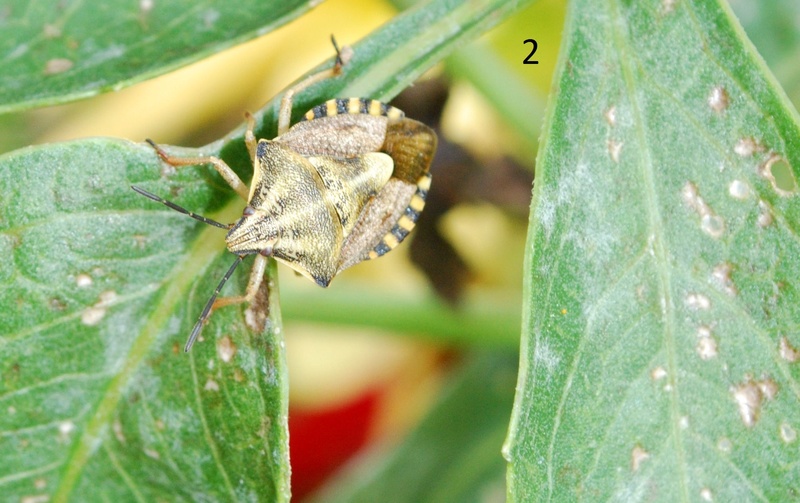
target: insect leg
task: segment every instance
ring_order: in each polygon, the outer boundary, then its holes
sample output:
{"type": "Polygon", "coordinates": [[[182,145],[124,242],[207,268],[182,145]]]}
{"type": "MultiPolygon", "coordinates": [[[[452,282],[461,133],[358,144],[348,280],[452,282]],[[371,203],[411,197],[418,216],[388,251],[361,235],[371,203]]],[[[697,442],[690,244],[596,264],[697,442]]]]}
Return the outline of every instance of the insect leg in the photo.
{"type": "Polygon", "coordinates": [[[245,142],[249,155],[251,159],[251,162],[255,163],[257,142],[254,132],[255,124],[255,117],[249,112],[245,112],[245,117],[247,124],[247,128],[245,134],[245,142]]]}
{"type": "Polygon", "coordinates": [[[292,103],[295,94],[305,89],[311,85],[322,80],[339,75],[343,66],[349,61],[352,56],[352,50],[346,45],[340,50],[333,36],[330,37],[336,52],[336,60],[333,67],[311,75],[293,87],[287,90],[282,97],[279,111],[278,124],[278,136],[284,134],[289,128],[291,120],[292,103]]]}
{"type": "Polygon", "coordinates": [[[159,146],[149,139],[145,140],[152,146],[163,161],[175,167],[189,165],[212,164],[216,170],[223,178],[237,193],[241,197],[246,201],[249,199],[249,189],[226,163],[217,157],[213,156],[183,157],[170,156],[159,146]]]}
{"type": "Polygon", "coordinates": [[[252,302],[256,295],[262,283],[267,263],[267,257],[261,254],[257,254],[254,261],[246,289],[244,295],[238,296],[216,298],[211,309],[215,309],[228,305],[248,302],[252,302]]]}

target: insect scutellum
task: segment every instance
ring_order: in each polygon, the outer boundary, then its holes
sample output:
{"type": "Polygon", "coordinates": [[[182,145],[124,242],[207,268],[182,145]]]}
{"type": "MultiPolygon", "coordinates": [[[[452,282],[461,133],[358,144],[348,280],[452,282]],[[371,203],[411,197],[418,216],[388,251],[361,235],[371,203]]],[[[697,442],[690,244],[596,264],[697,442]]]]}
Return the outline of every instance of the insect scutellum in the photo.
{"type": "Polygon", "coordinates": [[[277,138],[256,140],[254,132],[255,119],[248,113],[244,140],[254,166],[253,178],[248,188],[228,165],[218,157],[173,157],[152,141],[148,141],[163,161],[173,166],[210,164],[247,204],[237,222],[225,224],[203,217],[138,187],[133,187],[138,193],[202,222],[227,230],[226,245],[236,258],[207,302],[183,349],[189,351],[213,310],[226,305],[253,301],[262,281],[268,258],[273,257],[325,288],[336,274],[353,265],[385,254],[403,241],[415,225],[424,206],[431,180],[429,169],[436,147],[436,134],[428,126],[405,117],[401,110],[374,100],[362,98],[332,99],[313,108],[297,123],[290,127],[293,96],[313,83],[338,75],[351,54],[344,48],[340,51],[332,37],[337,56],[334,67],[310,76],[285,92],[279,110],[277,138]],[[255,258],[244,295],[218,298],[219,292],[245,257],[252,254],[255,258]]]}

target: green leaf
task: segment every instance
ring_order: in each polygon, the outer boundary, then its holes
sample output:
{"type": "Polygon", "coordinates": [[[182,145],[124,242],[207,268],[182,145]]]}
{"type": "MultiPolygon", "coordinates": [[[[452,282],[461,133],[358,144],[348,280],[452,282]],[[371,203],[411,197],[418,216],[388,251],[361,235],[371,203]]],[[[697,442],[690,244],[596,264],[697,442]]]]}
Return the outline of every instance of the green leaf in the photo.
{"type": "Polygon", "coordinates": [[[726,6],[714,1],[630,2],[575,0],[571,5],[557,81],[539,155],[527,250],[522,352],[518,391],[507,445],[509,500],[514,501],[702,501],[789,501],[798,492],[797,432],[800,427],[798,352],[800,244],[797,238],[800,213],[797,182],[800,159],[798,117],[726,6]]]}
{"type": "MultiPolygon", "coordinates": [[[[221,232],[206,228],[198,235],[193,222],[149,203],[128,189],[130,184],[161,184],[158,158],[149,147],[113,140],[87,140],[19,151],[0,158],[2,244],[4,255],[0,303],[3,307],[0,399],[4,413],[0,418],[0,483],[6,496],[48,494],[56,501],[92,495],[95,500],[120,498],[152,501],[170,494],[183,500],[260,498],[282,500],[288,497],[285,381],[275,379],[285,374],[280,336],[248,329],[242,310],[219,310],[204,333],[206,340],[187,356],[179,349],[202,304],[231,259],[220,260],[221,232]]],[[[178,203],[193,205],[214,195],[197,170],[183,170],[169,182],[183,191],[178,203]]],[[[279,326],[278,310],[271,309],[271,326],[279,326]]]]}
{"type": "Polygon", "coordinates": [[[313,3],[307,0],[240,1],[232,2],[213,0],[187,1],[92,2],[61,2],[54,0],[13,0],[0,7],[0,113],[65,102],[121,88],[164,73],[265,33],[293,19],[311,7],[313,3]]]}
{"type": "MultiPolygon", "coordinates": [[[[14,501],[28,497],[56,501],[151,501],[288,500],[287,382],[274,267],[268,272],[269,297],[256,303],[255,315],[270,313],[262,331],[243,305],[216,310],[190,355],[180,350],[202,307],[233,259],[225,250],[222,230],[202,225],[132,192],[133,183],[198,213],[227,223],[237,218],[243,205],[210,167],[184,168],[170,173],[149,146],[110,139],[91,139],[20,150],[0,157],[0,271],[0,457],[0,493],[14,501]]],[[[388,99],[459,42],[474,36],[511,13],[519,5],[497,0],[470,3],[436,0],[400,16],[355,47],[355,57],[341,77],[321,83],[298,96],[296,113],[333,96],[354,93],[388,99]]],[[[202,149],[166,148],[175,156],[220,155],[247,181],[251,172],[240,129],[202,149]]],[[[273,130],[277,98],[257,114],[261,137],[273,130]]],[[[246,263],[225,287],[223,295],[243,291],[248,272],[246,263]]]]}
{"type": "Polygon", "coordinates": [[[322,502],[379,501],[386,503],[450,501],[467,502],[495,501],[503,496],[503,464],[500,449],[507,426],[508,411],[512,404],[516,359],[514,354],[490,353],[471,356],[462,368],[452,376],[450,385],[434,408],[400,446],[388,455],[377,453],[364,457],[337,480],[318,494],[314,500],[322,502]]]}

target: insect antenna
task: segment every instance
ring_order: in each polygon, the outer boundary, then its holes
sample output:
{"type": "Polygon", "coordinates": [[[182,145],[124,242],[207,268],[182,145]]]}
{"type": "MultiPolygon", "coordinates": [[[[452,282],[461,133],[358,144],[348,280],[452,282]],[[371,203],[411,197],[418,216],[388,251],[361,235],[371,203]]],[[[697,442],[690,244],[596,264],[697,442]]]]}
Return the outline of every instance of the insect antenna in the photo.
{"type": "Polygon", "coordinates": [[[231,226],[213,220],[194,213],[170,201],[164,199],[139,187],[132,185],[131,188],[138,193],[154,201],[159,202],[172,209],[188,216],[203,223],[228,230],[231,226]]]}
{"type": "Polygon", "coordinates": [[[225,284],[232,275],[235,270],[245,257],[244,255],[237,255],[237,258],[223,277],[212,295],[206,304],[197,321],[184,347],[184,352],[189,352],[208,318],[218,295],[225,284]]]}

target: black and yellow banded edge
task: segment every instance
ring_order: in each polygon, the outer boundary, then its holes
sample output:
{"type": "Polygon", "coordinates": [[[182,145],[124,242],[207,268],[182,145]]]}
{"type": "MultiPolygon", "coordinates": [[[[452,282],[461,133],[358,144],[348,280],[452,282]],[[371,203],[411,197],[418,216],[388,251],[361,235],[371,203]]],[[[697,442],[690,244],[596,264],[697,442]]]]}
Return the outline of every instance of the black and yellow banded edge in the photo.
{"type": "Polygon", "coordinates": [[[425,205],[431,182],[431,175],[426,173],[417,180],[417,190],[411,198],[408,205],[401,216],[392,228],[369,253],[369,259],[374,259],[383,255],[393,249],[406,238],[416,224],[425,205]]]}
{"type": "Polygon", "coordinates": [[[392,120],[398,120],[404,118],[404,112],[399,109],[376,100],[361,98],[349,98],[347,99],[331,99],[309,110],[304,116],[304,120],[312,120],[325,117],[330,117],[338,115],[351,114],[351,115],[364,114],[376,116],[385,116],[392,120]]]}

